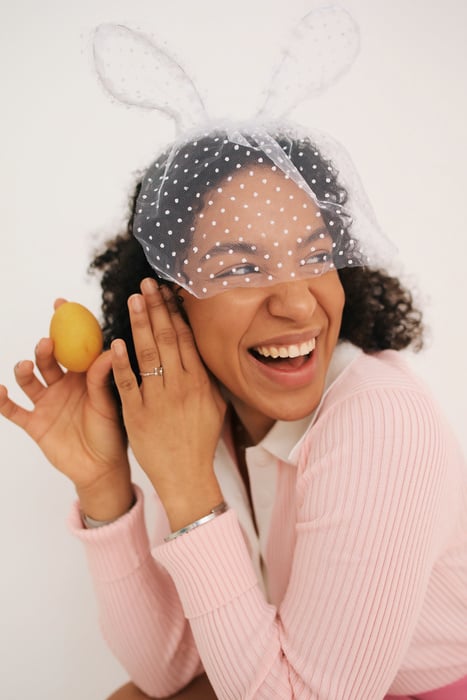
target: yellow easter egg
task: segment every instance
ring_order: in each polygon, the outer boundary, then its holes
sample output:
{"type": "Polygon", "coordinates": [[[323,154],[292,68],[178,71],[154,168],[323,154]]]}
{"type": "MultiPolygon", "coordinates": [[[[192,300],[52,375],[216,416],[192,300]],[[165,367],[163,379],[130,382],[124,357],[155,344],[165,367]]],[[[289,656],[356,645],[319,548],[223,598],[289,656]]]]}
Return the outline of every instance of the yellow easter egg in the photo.
{"type": "Polygon", "coordinates": [[[65,302],[57,308],[51,319],[50,328],[50,336],[54,342],[54,355],[58,362],[69,370],[76,372],[85,372],[102,351],[103,343],[102,331],[96,318],[87,308],[77,302],[65,302]]]}

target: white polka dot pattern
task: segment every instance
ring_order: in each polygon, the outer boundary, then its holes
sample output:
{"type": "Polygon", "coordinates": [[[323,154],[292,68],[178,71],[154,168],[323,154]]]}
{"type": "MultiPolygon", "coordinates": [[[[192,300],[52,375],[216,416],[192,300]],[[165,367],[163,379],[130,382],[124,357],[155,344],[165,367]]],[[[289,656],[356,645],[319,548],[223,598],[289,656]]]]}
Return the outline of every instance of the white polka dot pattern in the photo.
{"type": "Polygon", "coordinates": [[[334,166],[310,139],[296,136],[291,129],[278,132],[257,127],[253,130],[239,127],[200,133],[187,141],[175,144],[149,168],[144,178],[134,217],[134,235],[140,241],[149,262],[160,278],[174,282],[200,298],[238,287],[262,286],[324,274],[330,270],[371,263],[370,251],[354,238],[352,200],[340,182],[334,166]]]}

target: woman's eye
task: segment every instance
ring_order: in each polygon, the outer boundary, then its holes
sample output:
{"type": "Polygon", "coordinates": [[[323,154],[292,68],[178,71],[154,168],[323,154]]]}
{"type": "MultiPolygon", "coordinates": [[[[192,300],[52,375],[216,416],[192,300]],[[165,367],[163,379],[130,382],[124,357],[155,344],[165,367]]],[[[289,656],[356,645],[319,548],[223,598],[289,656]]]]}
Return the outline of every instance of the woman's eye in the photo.
{"type": "Polygon", "coordinates": [[[241,264],[230,267],[232,268],[223,270],[223,271],[215,275],[216,279],[224,278],[230,276],[240,276],[256,274],[260,272],[260,268],[256,265],[250,264],[241,264]]]}
{"type": "Polygon", "coordinates": [[[301,260],[300,261],[300,266],[311,265],[316,265],[323,266],[327,268],[331,266],[332,262],[332,254],[328,251],[320,251],[322,252],[317,252],[310,256],[301,260]]]}

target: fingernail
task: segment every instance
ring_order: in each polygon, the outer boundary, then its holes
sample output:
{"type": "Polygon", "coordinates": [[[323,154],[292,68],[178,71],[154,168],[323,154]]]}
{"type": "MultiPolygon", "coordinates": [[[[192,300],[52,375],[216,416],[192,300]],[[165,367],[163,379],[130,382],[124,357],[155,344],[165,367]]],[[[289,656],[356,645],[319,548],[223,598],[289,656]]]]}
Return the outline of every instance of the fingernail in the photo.
{"type": "Polygon", "coordinates": [[[17,362],[14,366],[14,370],[15,372],[19,368],[23,361],[21,360],[17,362]]]}
{"type": "Polygon", "coordinates": [[[125,355],[125,345],[124,341],[120,339],[116,339],[111,343],[111,347],[113,351],[114,351],[116,355],[121,357],[125,355]]]}
{"type": "Polygon", "coordinates": [[[142,311],[144,308],[144,303],[143,299],[140,295],[136,294],[132,296],[131,296],[129,300],[129,303],[132,310],[138,312],[142,311]]]}
{"type": "Polygon", "coordinates": [[[142,281],[141,285],[144,292],[145,290],[147,293],[151,293],[155,292],[158,288],[158,286],[156,282],[153,278],[146,278],[142,281]]]}

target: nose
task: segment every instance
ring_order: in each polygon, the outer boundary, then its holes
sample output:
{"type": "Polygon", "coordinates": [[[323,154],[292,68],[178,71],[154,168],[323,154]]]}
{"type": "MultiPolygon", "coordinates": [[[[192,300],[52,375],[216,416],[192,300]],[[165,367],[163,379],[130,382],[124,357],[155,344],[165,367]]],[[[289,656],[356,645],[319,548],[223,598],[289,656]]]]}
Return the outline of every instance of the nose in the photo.
{"type": "Polygon", "coordinates": [[[271,315],[278,317],[288,318],[300,323],[306,322],[316,309],[317,301],[306,280],[293,281],[276,284],[269,288],[269,295],[267,301],[268,310],[271,315]]]}

